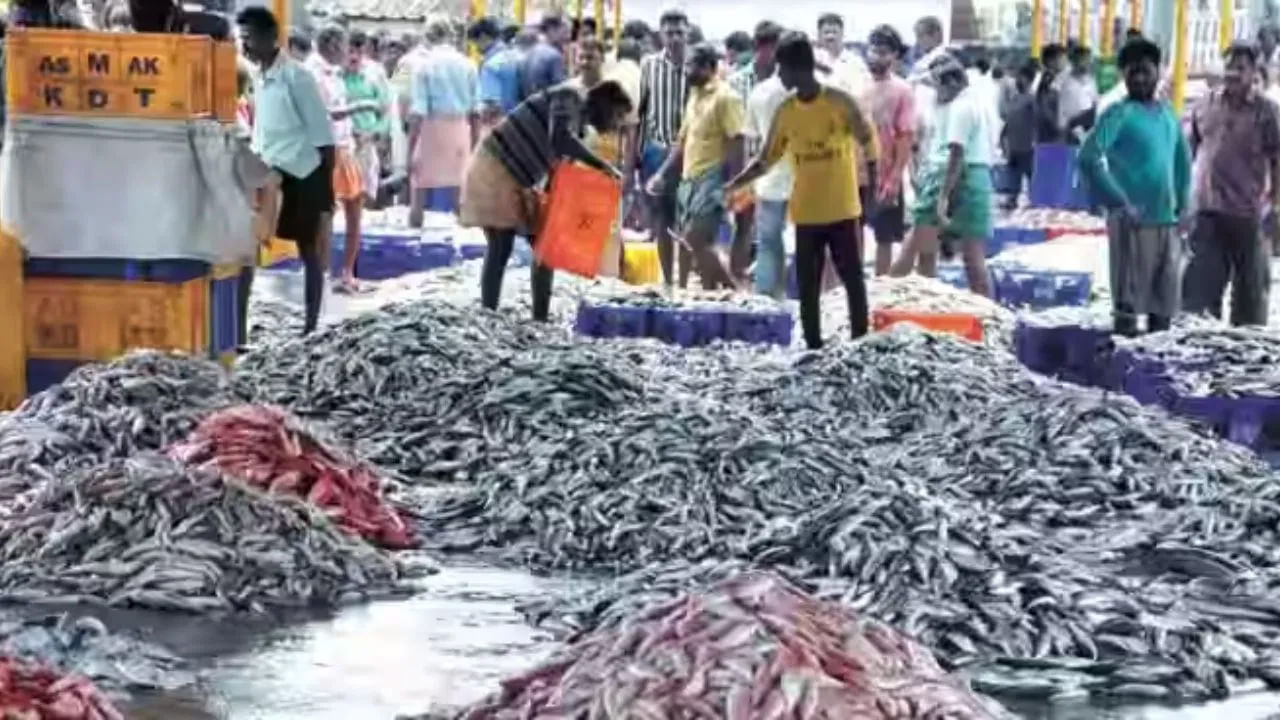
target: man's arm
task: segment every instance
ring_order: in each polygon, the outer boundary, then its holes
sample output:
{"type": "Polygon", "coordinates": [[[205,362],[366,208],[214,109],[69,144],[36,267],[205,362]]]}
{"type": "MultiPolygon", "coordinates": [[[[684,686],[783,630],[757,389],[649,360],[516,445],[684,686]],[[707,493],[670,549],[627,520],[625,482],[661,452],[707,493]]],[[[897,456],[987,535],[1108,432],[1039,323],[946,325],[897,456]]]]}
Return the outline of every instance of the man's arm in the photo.
{"type": "Polygon", "coordinates": [[[1169,114],[1169,121],[1175,130],[1176,138],[1176,145],[1174,149],[1174,172],[1176,205],[1175,209],[1176,217],[1180,219],[1190,206],[1191,176],[1192,157],[1188,142],[1181,130],[1180,122],[1170,109],[1169,114]]]}
{"type": "Polygon", "coordinates": [[[1131,208],[1131,202],[1110,171],[1106,160],[1106,156],[1115,140],[1118,126],[1122,119],[1123,105],[1113,105],[1101,114],[1094,129],[1086,138],[1080,149],[1077,164],[1081,173],[1112,207],[1131,208]]]}
{"type": "Polygon", "coordinates": [[[745,104],[738,94],[726,95],[720,102],[720,124],[726,140],[726,174],[730,177],[736,176],[743,168],[745,161],[745,104]]]}
{"type": "Polygon", "coordinates": [[[879,144],[878,133],[862,111],[860,105],[853,96],[839,89],[830,89],[845,106],[848,122],[848,128],[853,138],[859,145],[866,161],[867,186],[871,188],[878,187],[877,169],[881,154],[879,144]]]}
{"type": "Polygon", "coordinates": [[[916,140],[916,129],[918,124],[913,93],[904,93],[897,107],[894,121],[895,131],[893,147],[885,150],[890,154],[888,158],[882,162],[883,172],[879,186],[883,200],[894,202],[900,188],[902,179],[912,155],[916,140]]]}
{"type": "Polygon", "coordinates": [[[786,106],[785,102],[775,111],[772,119],[769,123],[766,138],[757,155],[747,163],[746,167],[726,184],[726,190],[731,193],[750,184],[764,175],[775,164],[782,159],[787,147],[787,138],[784,132],[779,129],[779,120],[786,106]]]}
{"type": "Polygon", "coordinates": [[[575,125],[575,114],[583,112],[581,100],[576,97],[576,91],[566,91],[574,93],[575,98],[567,98],[564,92],[554,93],[550,99],[550,131],[553,146],[557,154],[583,163],[595,169],[616,177],[620,177],[620,173],[617,169],[590,150],[570,129],[575,125]]]}
{"type": "Polygon", "coordinates": [[[314,147],[321,148],[328,146],[331,150],[335,140],[332,123],[320,91],[318,81],[309,73],[303,71],[291,74],[289,89],[301,117],[307,139],[314,147]]]}

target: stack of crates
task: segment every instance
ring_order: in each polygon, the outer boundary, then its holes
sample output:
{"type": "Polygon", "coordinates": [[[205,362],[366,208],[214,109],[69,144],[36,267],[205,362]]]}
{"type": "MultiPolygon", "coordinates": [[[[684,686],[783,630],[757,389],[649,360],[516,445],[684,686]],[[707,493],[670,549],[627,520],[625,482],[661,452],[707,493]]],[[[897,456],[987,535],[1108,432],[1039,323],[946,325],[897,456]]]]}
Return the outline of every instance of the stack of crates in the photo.
{"type": "Polygon", "coordinates": [[[211,358],[229,365],[234,359],[239,340],[237,304],[240,268],[189,260],[140,261],[109,259],[63,259],[32,258],[25,263],[22,316],[26,353],[27,393],[36,393],[60,381],[81,364],[110,360],[132,349],[174,350],[211,358]]]}

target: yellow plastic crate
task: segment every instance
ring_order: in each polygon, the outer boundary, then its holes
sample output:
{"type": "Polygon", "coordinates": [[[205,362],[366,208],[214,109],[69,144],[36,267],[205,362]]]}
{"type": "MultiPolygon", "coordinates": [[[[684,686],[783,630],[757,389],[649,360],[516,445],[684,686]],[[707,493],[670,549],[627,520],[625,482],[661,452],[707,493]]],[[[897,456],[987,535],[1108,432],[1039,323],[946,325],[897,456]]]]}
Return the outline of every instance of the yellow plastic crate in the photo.
{"type": "Polygon", "coordinates": [[[298,258],[296,242],[277,238],[273,238],[265,245],[259,248],[259,267],[269,268],[286,261],[298,258]]]}
{"type": "Polygon", "coordinates": [[[624,246],[623,279],[627,283],[637,285],[659,284],[662,280],[661,266],[656,244],[651,242],[626,242],[624,246]]]}
{"type": "Polygon", "coordinates": [[[15,238],[0,232],[0,309],[0,336],[6,339],[0,343],[0,410],[11,409],[19,405],[26,396],[26,349],[23,341],[22,314],[12,310],[22,305],[24,288],[22,248],[15,238]]]}
{"type": "Polygon", "coordinates": [[[195,355],[208,353],[210,278],[203,277],[181,283],[171,283],[79,278],[33,277],[26,280],[22,299],[24,331],[27,358],[96,361],[109,360],[131,349],[148,348],[183,351],[195,355]]]}
{"type": "Polygon", "coordinates": [[[12,28],[5,34],[7,97],[10,114],[119,116],[182,119],[211,116],[225,101],[217,102],[215,92],[226,93],[225,80],[215,89],[214,41],[208,37],[159,34],[130,34],[26,28],[12,28]]]}

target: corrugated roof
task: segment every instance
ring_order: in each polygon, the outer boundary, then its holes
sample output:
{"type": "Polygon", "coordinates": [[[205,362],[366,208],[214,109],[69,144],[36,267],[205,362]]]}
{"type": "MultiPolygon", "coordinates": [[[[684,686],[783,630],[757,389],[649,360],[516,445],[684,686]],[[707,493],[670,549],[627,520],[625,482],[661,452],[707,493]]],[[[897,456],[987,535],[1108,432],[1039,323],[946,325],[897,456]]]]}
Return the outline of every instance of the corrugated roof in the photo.
{"type": "Polygon", "coordinates": [[[364,19],[420,21],[436,13],[449,13],[459,3],[453,0],[313,0],[308,7],[315,13],[330,17],[341,16],[364,19]]]}

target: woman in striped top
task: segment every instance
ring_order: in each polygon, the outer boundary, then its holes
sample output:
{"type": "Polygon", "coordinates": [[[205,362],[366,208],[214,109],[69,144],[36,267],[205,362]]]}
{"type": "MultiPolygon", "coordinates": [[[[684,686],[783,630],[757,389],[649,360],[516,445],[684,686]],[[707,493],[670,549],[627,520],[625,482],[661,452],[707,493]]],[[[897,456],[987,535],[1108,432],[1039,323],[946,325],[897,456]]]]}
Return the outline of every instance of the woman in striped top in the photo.
{"type": "MultiPolygon", "coordinates": [[[[465,174],[460,201],[460,219],[462,226],[484,228],[488,246],[482,270],[482,303],[486,308],[497,309],[503,276],[517,234],[533,236],[537,207],[537,190],[545,184],[555,163],[562,159],[575,160],[622,179],[619,170],[586,147],[582,139],[586,124],[602,134],[616,130],[632,109],[632,101],[617,82],[606,81],[588,89],[567,83],[538,92],[521,103],[486,136],[473,154],[465,174]]],[[[544,322],[548,315],[553,271],[535,263],[532,269],[533,319],[544,322]]]]}

